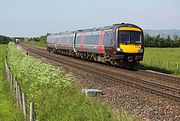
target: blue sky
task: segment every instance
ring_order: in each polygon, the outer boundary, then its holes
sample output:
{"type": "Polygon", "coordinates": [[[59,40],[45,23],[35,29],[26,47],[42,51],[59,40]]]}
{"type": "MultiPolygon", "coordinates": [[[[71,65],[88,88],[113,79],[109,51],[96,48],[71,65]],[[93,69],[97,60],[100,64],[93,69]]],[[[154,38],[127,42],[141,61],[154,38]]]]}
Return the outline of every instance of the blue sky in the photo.
{"type": "Polygon", "coordinates": [[[139,26],[143,29],[180,29],[180,0],[0,0],[0,34],[8,36],[40,36],[45,34],[48,32],[58,32],[72,30],[87,28],[98,27],[124,22],[125,23],[131,23],[135,24],[139,26]]]}

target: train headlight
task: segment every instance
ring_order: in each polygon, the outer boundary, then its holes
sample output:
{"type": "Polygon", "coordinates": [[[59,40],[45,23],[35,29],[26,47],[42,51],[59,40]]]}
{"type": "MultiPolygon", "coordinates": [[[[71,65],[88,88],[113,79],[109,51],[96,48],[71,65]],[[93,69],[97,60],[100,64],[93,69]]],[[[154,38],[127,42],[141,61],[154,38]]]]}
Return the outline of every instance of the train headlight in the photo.
{"type": "Polygon", "coordinates": [[[118,47],[117,50],[119,52],[122,50],[118,47]]]}

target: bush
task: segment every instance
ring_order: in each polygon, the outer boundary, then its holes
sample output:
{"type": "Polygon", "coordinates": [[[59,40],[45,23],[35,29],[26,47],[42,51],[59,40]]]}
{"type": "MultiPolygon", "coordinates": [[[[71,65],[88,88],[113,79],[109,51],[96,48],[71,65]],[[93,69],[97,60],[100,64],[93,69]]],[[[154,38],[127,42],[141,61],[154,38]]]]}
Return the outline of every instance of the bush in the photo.
{"type": "Polygon", "coordinates": [[[3,36],[0,35],[0,44],[8,44],[11,40],[11,38],[3,36]]]}

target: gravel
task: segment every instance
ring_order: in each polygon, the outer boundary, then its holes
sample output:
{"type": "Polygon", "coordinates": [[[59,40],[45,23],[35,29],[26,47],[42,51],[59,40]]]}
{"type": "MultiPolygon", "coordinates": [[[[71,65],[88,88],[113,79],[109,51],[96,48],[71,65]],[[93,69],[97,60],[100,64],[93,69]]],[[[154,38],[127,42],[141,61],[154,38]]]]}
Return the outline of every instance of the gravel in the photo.
{"type": "MultiPolygon", "coordinates": [[[[135,119],[148,121],[146,120],[157,121],[180,121],[180,103],[172,100],[167,99],[145,91],[138,89],[135,87],[128,86],[123,84],[115,85],[111,83],[106,79],[96,77],[93,75],[74,68],[63,65],[60,64],[51,60],[47,60],[51,65],[58,66],[56,67],[62,66],[66,73],[72,72],[75,77],[75,82],[83,88],[95,88],[99,89],[103,91],[103,95],[99,96],[98,99],[103,103],[107,103],[112,109],[116,115],[120,115],[122,111],[123,112],[127,112],[129,116],[134,118],[135,119]]],[[[143,78],[147,78],[155,80],[162,81],[163,80],[161,79],[166,77],[154,76],[150,74],[150,73],[142,75],[138,72],[129,72],[130,70],[119,69],[122,71],[124,70],[124,73],[128,72],[132,74],[132,77],[134,73],[134,77],[141,76],[146,76],[143,78]]],[[[37,55],[32,53],[29,53],[29,54],[38,58],[42,58],[37,55]]],[[[74,58],[69,58],[72,59],[74,58]]]]}

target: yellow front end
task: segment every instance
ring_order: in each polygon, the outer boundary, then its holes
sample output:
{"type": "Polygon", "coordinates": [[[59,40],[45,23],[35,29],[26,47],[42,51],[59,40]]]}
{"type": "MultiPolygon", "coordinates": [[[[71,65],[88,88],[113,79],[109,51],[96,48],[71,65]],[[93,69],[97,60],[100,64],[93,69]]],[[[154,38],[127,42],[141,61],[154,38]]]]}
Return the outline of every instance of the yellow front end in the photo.
{"type": "MultiPolygon", "coordinates": [[[[142,46],[141,42],[142,43],[141,37],[139,37],[140,41],[140,43],[130,43],[132,42],[123,43],[121,39],[119,45],[119,46],[122,51],[122,52],[127,53],[138,53],[140,50],[141,52],[142,46]]],[[[122,27],[118,29],[121,33],[123,31],[130,32],[135,32],[142,33],[142,30],[138,28],[132,27],[122,27]]]]}
{"type": "Polygon", "coordinates": [[[120,47],[124,53],[138,53],[141,49],[141,44],[126,44],[122,43],[119,45],[120,47]]]}

